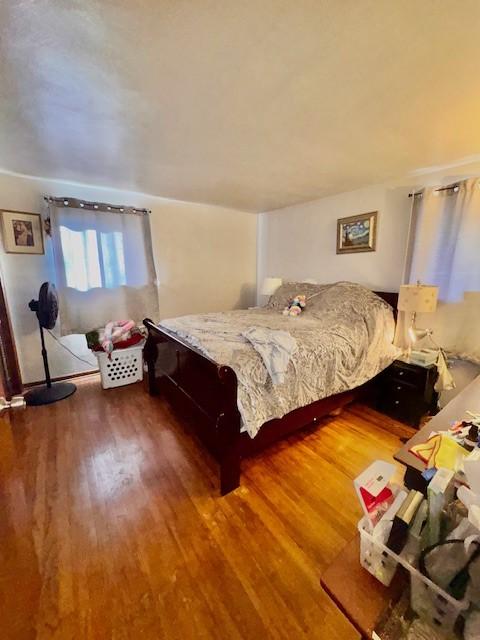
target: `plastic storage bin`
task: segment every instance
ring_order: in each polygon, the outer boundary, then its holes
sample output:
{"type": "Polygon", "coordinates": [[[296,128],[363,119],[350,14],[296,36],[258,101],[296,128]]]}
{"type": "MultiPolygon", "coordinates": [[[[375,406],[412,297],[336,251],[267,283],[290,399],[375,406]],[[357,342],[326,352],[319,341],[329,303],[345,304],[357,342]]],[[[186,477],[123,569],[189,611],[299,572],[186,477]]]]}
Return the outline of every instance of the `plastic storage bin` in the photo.
{"type": "Polygon", "coordinates": [[[361,565],[383,584],[386,586],[390,585],[398,567],[398,561],[393,558],[390,551],[388,553],[384,550],[383,545],[379,544],[369,533],[366,529],[367,523],[364,517],[360,522],[358,526],[360,533],[360,561],[361,565]]]}
{"type": "Polygon", "coordinates": [[[139,381],[143,380],[143,349],[144,341],[134,346],[123,349],[113,350],[110,360],[105,352],[94,352],[97,357],[101,376],[102,387],[105,389],[123,386],[139,381]]]}
{"type": "Polygon", "coordinates": [[[469,608],[469,601],[465,599],[460,601],[455,599],[421,573],[403,557],[394,553],[384,545],[373,538],[367,529],[367,521],[365,517],[357,524],[361,539],[360,550],[360,564],[386,586],[390,584],[399,564],[403,566],[410,574],[411,588],[410,601],[411,607],[419,617],[427,622],[435,629],[440,630],[446,634],[451,632],[459,615],[469,608]]]}

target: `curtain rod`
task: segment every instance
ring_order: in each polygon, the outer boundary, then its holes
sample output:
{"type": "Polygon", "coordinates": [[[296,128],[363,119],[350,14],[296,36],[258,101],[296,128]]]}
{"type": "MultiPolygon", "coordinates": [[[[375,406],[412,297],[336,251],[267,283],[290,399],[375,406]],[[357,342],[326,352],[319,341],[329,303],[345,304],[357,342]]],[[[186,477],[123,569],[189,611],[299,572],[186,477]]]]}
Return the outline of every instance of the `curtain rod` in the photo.
{"type": "Polygon", "coordinates": [[[121,213],[139,215],[147,215],[151,213],[150,209],[119,205],[115,205],[106,203],[86,201],[68,197],[60,197],[44,196],[44,200],[49,203],[53,203],[65,207],[77,208],[97,211],[101,211],[113,213],[121,213]]]}
{"type": "MultiPolygon", "coordinates": [[[[446,191],[450,190],[457,191],[459,187],[459,184],[453,184],[445,187],[441,187],[434,190],[435,192],[446,191]]],[[[416,191],[418,192],[413,192],[408,194],[408,197],[413,197],[418,196],[423,194],[423,191],[416,191]]]]}

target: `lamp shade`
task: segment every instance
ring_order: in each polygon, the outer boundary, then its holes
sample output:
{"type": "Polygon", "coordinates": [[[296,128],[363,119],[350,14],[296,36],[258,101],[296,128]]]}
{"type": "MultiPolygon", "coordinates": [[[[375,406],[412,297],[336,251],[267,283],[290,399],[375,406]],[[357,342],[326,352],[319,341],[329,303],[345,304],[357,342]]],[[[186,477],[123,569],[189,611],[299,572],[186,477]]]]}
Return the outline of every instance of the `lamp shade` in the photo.
{"type": "Polygon", "coordinates": [[[264,279],[261,290],[261,294],[268,296],[272,295],[278,288],[282,283],[282,279],[274,277],[268,277],[264,279]]]}
{"type": "Polygon", "coordinates": [[[433,285],[426,285],[419,284],[415,285],[401,285],[397,306],[398,310],[415,313],[422,313],[435,312],[437,305],[438,291],[438,287],[433,285]]]}

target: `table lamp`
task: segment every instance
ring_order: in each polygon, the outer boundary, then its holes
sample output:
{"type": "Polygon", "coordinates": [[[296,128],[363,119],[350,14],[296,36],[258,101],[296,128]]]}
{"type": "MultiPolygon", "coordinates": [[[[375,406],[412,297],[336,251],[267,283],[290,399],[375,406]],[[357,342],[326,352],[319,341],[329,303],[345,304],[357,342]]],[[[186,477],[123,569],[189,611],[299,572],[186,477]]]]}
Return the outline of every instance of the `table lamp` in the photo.
{"type": "Polygon", "coordinates": [[[429,329],[416,328],[416,317],[417,313],[430,313],[435,311],[437,306],[438,292],[438,287],[433,285],[425,285],[418,283],[415,285],[401,285],[397,306],[399,311],[404,311],[411,314],[411,318],[408,333],[411,341],[415,342],[433,334],[433,330],[429,329]]]}
{"type": "Polygon", "coordinates": [[[282,279],[277,277],[266,277],[263,282],[261,289],[261,294],[265,296],[271,296],[282,284],[282,279]]]}

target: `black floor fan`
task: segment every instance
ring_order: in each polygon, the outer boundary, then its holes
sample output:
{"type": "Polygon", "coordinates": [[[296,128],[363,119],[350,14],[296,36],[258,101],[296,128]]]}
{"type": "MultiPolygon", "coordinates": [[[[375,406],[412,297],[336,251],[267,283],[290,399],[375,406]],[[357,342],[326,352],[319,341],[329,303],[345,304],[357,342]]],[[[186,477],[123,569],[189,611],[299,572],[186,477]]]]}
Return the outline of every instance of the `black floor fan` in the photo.
{"type": "Polygon", "coordinates": [[[33,406],[43,405],[53,403],[68,397],[76,391],[76,387],[73,383],[67,382],[60,382],[52,383],[50,375],[47,352],[45,346],[44,329],[54,329],[58,315],[58,295],[55,287],[52,283],[46,282],[40,286],[38,301],[31,300],[28,306],[36,315],[38,320],[41,340],[41,350],[45,372],[45,383],[41,386],[32,388],[25,396],[26,404],[33,406]]]}

